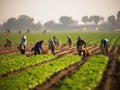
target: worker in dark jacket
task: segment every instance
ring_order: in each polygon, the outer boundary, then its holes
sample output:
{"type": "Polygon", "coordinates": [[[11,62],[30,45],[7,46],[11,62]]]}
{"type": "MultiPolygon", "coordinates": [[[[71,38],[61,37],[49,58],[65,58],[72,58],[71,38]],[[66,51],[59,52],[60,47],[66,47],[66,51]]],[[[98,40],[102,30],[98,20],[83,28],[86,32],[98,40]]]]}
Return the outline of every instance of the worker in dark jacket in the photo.
{"type": "Polygon", "coordinates": [[[38,42],[37,42],[34,47],[34,53],[35,55],[40,54],[41,54],[41,50],[43,50],[42,46],[43,44],[43,40],[42,40],[38,42]]]}
{"type": "Polygon", "coordinates": [[[103,39],[102,39],[100,44],[101,50],[102,52],[108,54],[108,42],[109,40],[105,38],[103,39]]]}
{"type": "Polygon", "coordinates": [[[72,40],[70,36],[68,38],[67,44],[68,43],[71,48],[72,45],[72,40]]]}
{"type": "Polygon", "coordinates": [[[84,40],[83,41],[79,35],[77,43],[77,50],[79,54],[80,57],[82,52],[83,52],[83,59],[85,56],[85,52],[86,42],[84,40]]]}

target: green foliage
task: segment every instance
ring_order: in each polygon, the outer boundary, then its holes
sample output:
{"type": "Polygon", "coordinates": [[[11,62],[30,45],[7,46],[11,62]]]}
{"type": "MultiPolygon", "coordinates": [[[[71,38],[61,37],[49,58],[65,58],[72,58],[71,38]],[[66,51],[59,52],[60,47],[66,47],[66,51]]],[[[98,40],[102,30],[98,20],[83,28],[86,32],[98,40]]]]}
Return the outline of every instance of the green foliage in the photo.
{"type": "Polygon", "coordinates": [[[31,65],[35,65],[35,64],[47,61],[52,59],[56,57],[52,55],[40,55],[34,56],[29,58],[23,55],[9,55],[7,56],[1,56],[0,59],[0,75],[2,75],[8,72],[11,72],[15,70],[27,67],[31,65]]]}
{"type": "Polygon", "coordinates": [[[81,67],[80,66],[80,70],[78,71],[70,77],[67,78],[62,81],[61,82],[59,86],[54,89],[57,90],[94,90],[94,89],[99,83],[102,77],[103,72],[104,72],[108,61],[108,57],[101,55],[97,55],[92,57],[81,67]]]}
{"type": "Polygon", "coordinates": [[[65,56],[57,60],[50,62],[48,62],[39,66],[33,68],[26,71],[24,71],[18,74],[14,75],[10,77],[6,77],[6,78],[0,81],[0,90],[28,90],[34,88],[34,87],[43,83],[48,78],[52,75],[65,68],[72,64],[81,60],[81,57],[72,55],[68,55],[70,56],[65,56]]]}
{"type": "MultiPolygon", "coordinates": [[[[54,35],[56,36],[59,41],[60,39],[61,44],[66,43],[67,41],[67,37],[70,36],[71,36],[73,43],[74,44],[76,44],[77,40],[77,37],[80,36],[88,43],[86,44],[98,44],[98,45],[100,44],[100,40],[103,38],[107,38],[109,39],[109,43],[113,45],[115,44],[120,45],[120,39],[119,41],[120,37],[120,32],[110,32],[94,31],[92,32],[88,31],[84,32],[80,31],[73,31],[69,32],[48,32],[45,34],[40,33],[34,34],[36,33],[26,35],[27,37],[27,44],[34,44],[38,41],[40,40],[44,40],[44,44],[48,44],[48,40],[54,36],[54,35]]],[[[7,35],[7,34],[4,35],[0,34],[0,45],[3,45],[5,43],[5,39],[8,38],[12,40],[12,44],[14,45],[18,45],[20,42],[20,37],[23,35],[15,34],[11,34],[7,35]]]]}

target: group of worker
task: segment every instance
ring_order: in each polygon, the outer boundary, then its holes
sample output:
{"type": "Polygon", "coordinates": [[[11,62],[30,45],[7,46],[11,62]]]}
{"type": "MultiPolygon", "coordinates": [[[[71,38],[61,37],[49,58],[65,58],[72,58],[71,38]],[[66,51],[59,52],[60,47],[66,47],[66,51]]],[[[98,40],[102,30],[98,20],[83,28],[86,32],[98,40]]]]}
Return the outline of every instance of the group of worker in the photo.
{"type": "MultiPolygon", "coordinates": [[[[79,36],[78,35],[77,41],[76,45],[77,43],[77,49],[79,56],[80,54],[80,57],[83,52],[83,57],[86,57],[85,52],[86,42],[79,36]]],[[[52,54],[56,55],[55,54],[55,50],[57,45],[57,41],[58,41],[56,37],[54,35],[54,37],[48,40],[48,49],[51,49],[52,54]]],[[[39,40],[41,41],[36,42],[34,46],[34,53],[35,55],[40,54],[41,54],[41,53],[43,50],[43,45],[44,41],[43,40],[39,40]]],[[[19,45],[19,49],[21,53],[21,54],[25,54],[27,39],[25,35],[21,37],[21,40],[19,45]]],[[[106,39],[102,39],[100,45],[102,52],[104,51],[107,55],[108,53],[108,39],[104,38],[106,39]]],[[[68,44],[71,49],[72,46],[72,40],[70,36],[68,36],[67,44],[68,44]]],[[[7,41],[6,44],[3,46],[7,47],[5,46],[11,46],[11,40],[7,39],[5,40],[7,41]]]]}

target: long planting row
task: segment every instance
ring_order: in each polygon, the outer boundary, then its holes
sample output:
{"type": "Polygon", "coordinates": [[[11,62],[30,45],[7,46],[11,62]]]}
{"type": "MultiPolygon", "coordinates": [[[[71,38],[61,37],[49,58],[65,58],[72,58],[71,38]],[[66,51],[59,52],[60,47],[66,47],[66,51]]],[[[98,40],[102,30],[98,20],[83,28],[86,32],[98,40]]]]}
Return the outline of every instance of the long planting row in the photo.
{"type": "Polygon", "coordinates": [[[103,72],[104,72],[108,62],[108,57],[101,55],[97,55],[92,57],[82,66],[81,67],[79,71],[78,71],[70,77],[67,78],[60,82],[61,83],[57,86],[56,86],[55,90],[94,90],[95,87],[100,83],[102,76],[103,72]]]}
{"type": "Polygon", "coordinates": [[[0,90],[28,90],[33,88],[36,87],[36,86],[41,84],[47,80],[47,78],[48,78],[52,75],[65,68],[72,64],[81,60],[81,57],[73,55],[68,55],[70,56],[65,56],[57,60],[50,62],[48,62],[39,66],[35,67],[31,69],[29,69],[20,73],[10,76],[12,77],[7,77],[4,79],[0,80],[0,90]]]}
{"type": "Polygon", "coordinates": [[[0,59],[0,75],[2,75],[6,73],[11,72],[15,70],[27,67],[31,65],[35,65],[35,64],[47,61],[55,58],[55,56],[51,55],[41,55],[30,57],[29,58],[23,55],[10,55],[6,56],[1,56],[0,59]]]}
{"type": "MultiPolygon", "coordinates": [[[[107,38],[110,39],[110,37],[114,37],[116,40],[118,38],[115,38],[116,36],[120,36],[120,33],[120,32],[113,32],[109,31],[111,32],[107,32],[99,31],[89,32],[89,30],[85,32],[78,31],[70,32],[72,31],[66,32],[59,32],[59,33],[54,31],[52,34],[52,32],[48,32],[45,34],[36,33],[38,34],[32,34],[32,33],[28,35],[26,35],[27,37],[27,42],[28,40],[27,44],[35,44],[35,42],[39,41],[40,37],[42,40],[43,38],[45,42],[43,43],[48,44],[48,42],[46,42],[50,39],[49,38],[53,37],[54,34],[56,36],[59,41],[60,39],[61,44],[66,43],[67,41],[67,37],[70,36],[71,36],[73,43],[74,44],[76,44],[77,38],[79,36],[80,36],[89,44],[99,44],[101,39],[103,38],[107,38]]],[[[2,47],[5,43],[5,39],[8,38],[12,40],[12,45],[18,45],[20,40],[21,35],[18,34],[17,36],[15,32],[14,34],[10,34],[2,35],[0,33],[0,45],[2,45],[2,47]]],[[[113,44],[115,43],[113,42],[117,40],[110,41],[111,44],[113,44]]],[[[120,41],[118,41],[117,44],[118,45],[120,45],[120,41]]],[[[120,37],[119,38],[118,40],[120,39],[120,37]]]]}

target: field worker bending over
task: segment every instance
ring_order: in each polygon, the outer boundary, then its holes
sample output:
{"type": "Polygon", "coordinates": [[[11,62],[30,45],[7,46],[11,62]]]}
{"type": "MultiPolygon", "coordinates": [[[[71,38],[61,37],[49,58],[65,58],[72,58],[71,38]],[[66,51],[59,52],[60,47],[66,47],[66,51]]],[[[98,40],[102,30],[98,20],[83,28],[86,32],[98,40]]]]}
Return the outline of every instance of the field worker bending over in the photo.
{"type": "Polygon", "coordinates": [[[20,52],[21,50],[21,54],[25,54],[26,46],[27,40],[25,35],[21,37],[21,41],[20,42],[19,47],[21,47],[20,52]]]}
{"type": "Polygon", "coordinates": [[[68,36],[68,40],[67,42],[71,48],[72,45],[72,40],[70,36],[68,36]]]}
{"type": "Polygon", "coordinates": [[[35,55],[39,54],[40,56],[41,52],[41,49],[43,52],[43,47],[42,49],[43,43],[45,41],[42,40],[38,42],[37,41],[34,47],[34,53],[35,55]]]}
{"type": "Polygon", "coordinates": [[[10,39],[6,39],[6,44],[5,42],[4,47],[12,46],[11,45],[12,41],[10,39]]]}
{"type": "Polygon", "coordinates": [[[108,54],[108,42],[109,40],[105,38],[103,40],[102,38],[100,45],[102,53],[104,53],[108,54]]]}
{"type": "Polygon", "coordinates": [[[85,56],[85,52],[86,42],[84,40],[83,41],[79,35],[77,43],[77,50],[79,54],[80,57],[82,52],[83,52],[83,59],[85,56]]]}
{"type": "Polygon", "coordinates": [[[48,44],[49,44],[48,48],[51,49],[51,50],[54,56],[55,54],[55,50],[56,46],[53,40],[54,39],[49,39],[48,44]]]}

